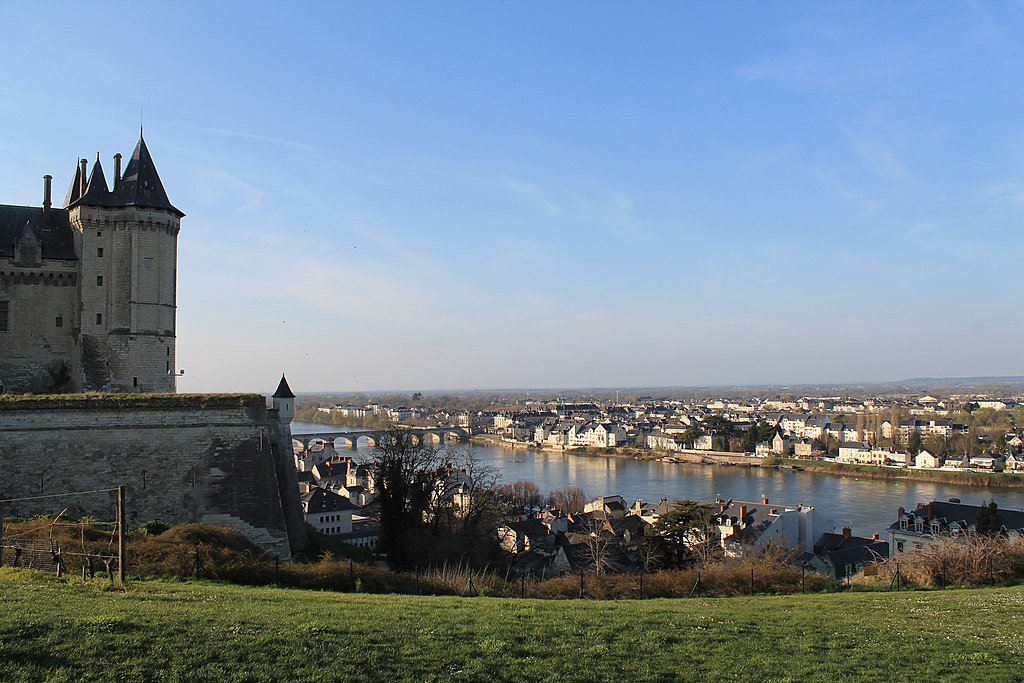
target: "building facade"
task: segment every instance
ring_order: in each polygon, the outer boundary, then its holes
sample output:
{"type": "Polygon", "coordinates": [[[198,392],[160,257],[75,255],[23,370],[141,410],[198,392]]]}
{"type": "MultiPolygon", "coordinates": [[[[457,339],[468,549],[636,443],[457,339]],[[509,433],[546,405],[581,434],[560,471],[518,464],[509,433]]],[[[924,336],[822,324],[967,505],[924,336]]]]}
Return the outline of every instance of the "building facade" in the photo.
{"type": "Polygon", "coordinates": [[[6,392],[59,393],[95,390],[122,392],[175,392],[175,332],[177,239],[184,214],[170,203],[142,134],[122,174],[120,154],[115,155],[112,182],[109,186],[98,156],[90,172],[86,159],[79,160],[62,209],[52,206],[51,176],[45,176],[42,207],[0,205],[0,379],[6,392]]]}

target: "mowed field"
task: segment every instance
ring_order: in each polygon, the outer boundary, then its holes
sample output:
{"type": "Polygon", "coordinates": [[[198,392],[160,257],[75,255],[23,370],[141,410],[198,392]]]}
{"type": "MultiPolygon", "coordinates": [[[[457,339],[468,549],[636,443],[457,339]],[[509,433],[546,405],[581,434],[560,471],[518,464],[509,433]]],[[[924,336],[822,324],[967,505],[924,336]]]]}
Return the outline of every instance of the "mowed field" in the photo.
{"type": "Polygon", "coordinates": [[[141,580],[122,591],[99,581],[85,585],[23,570],[0,569],[0,681],[370,681],[381,683],[396,681],[803,681],[1024,681],[1024,588],[888,593],[860,593],[633,601],[560,601],[349,594],[215,584],[141,580]]]}

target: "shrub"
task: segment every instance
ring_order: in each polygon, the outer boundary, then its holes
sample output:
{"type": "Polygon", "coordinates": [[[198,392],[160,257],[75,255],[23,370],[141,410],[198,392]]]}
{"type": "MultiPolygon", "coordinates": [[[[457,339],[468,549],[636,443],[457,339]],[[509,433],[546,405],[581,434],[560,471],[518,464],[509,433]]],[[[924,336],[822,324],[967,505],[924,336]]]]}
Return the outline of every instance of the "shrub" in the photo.
{"type": "Polygon", "coordinates": [[[947,585],[962,587],[972,587],[995,583],[1005,583],[1018,581],[1024,578],[1024,543],[1014,543],[1004,536],[969,535],[971,536],[943,537],[920,549],[891,558],[884,564],[884,574],[890,582],[898,567],[902,578],[909,583],[922,587],[939,587],[947,585]]]}

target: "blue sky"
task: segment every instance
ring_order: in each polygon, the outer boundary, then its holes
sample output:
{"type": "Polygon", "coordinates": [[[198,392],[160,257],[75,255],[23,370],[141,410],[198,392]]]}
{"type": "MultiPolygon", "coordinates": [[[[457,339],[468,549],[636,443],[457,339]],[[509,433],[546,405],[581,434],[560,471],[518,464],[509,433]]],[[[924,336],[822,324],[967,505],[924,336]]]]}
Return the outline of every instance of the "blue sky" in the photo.
{"type": "Polygon", "coordinates": [[[62,198],[78,156],[110,158],[135,146],[142,107],[146,138],[172,201],[186,213],[179,241],[178,354],[182,391],[271,390],[284,370],[296,391],[664,385],[868,381],[906,377],[1024,374],[1021,269],[1024,252],[1024,3],[509,3],[62,3],[0,2],[0,155],[0,203],[39,204],[42,174],[51,173],[62,198]]]}

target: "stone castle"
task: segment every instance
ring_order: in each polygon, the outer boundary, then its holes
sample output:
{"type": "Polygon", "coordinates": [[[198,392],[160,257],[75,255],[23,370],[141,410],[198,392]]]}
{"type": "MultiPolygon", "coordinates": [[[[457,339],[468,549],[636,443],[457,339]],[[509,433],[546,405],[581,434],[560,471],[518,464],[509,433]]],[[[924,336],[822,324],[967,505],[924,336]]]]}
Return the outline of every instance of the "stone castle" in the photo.
{"type": "Polygon", "coordinates": [[[42,207],[0,205],[0,383],[0,468],[0,500],[19,499],[0,508],[0,513],[28,516],[49,512],[47,494],[68,495],[61,502],[72,516],[109,514],[109,500],[73,493],[124,485],[128,521],[134,525],[155,519],[170,523],[197,522],[234,527],[283,560],[308,545],[293,461],[290,424],[294,416],[294,397],[283,375],[269,407],[263,395],[175,395],[175,322],[177,238],[183,213],[170,203],[142,135],[122,175],[120,155],[115,155],[110,186],[98,157],[91,169],[80,159],[62,209],[51,206],[51,176],[45,176],[42,207]]]}
{"type": "Polygon", "coordinates": [[[0,205],[0,379],[6,392],[61,393],[94,390],[121,392],[175,392],[175,322],[177,238],[183,213],[171,204],[140,130],[140,138],[122,174],[120,154],[115,155],[110,186],[98,156],[90,172],[86,159],[79,160],[62,209],[51,205],[51,175],[44,176],[42,207],[0,205]]]}

